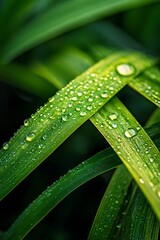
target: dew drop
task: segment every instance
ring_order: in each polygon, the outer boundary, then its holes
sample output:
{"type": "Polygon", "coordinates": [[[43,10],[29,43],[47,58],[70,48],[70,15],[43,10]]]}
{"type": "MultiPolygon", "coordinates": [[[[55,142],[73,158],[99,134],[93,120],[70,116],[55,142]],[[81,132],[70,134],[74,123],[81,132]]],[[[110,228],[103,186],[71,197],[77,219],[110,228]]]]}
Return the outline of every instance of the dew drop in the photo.
{"type": "Polygon", "coordinates": [[[85,112],[80,112],[80,116],[86,116],[87,113],[85,112]]]}
{"type": "Polygon", "coordinates": [[[54,97],[50,97],[52,98],[49,98],[49,102],[53,102],[54,101],[54,97]]]}
{"type": "Polygon", "coordinates": [[[63,118],[61,118],[63,122],[66,122],[68,118],[65,114],[64,116],[61,117],[63,118]]]}
{"type": "Polygon", "coordinates": [[[131,138],[135,136],[136,135],[136,131],[134,129],[130,128],[129,129],[125,131],[125,135],[127,138],[131,138]]]}
{"type": "Polygon", "coordinates": [[[158,191],[157,194],[160,199],[160,191],[158,191]]]}
{"type": "Polygon", "coordinates": [[[77,94],[78,96],[82,96],[82,92],[78,92],[77,94]]]}
{"type": "Polygon", "coordinates": [[[117,128],[118,125],[115,123],[113,123],[112,126],[113,128],[117,128]]]}
{"type": "Polygon", "coordinates": [[[155,159],[151,158],[149,159],[152,164],[154,161],[154,160],[155,159]]]}
{"type": "Polygon", "coordinates": [[[88,110],[90,111],[92,108],[92,106],[88,106],[87,109],[88,110]]]}
{"type": "Polygon", "coordinates": [[[135,67],[131,64],[127,64],[123,63],[125,64],[121,64],[116,67],[117,72],[121,75],[124,76],[129,76],[135,73],[135,67]]]}
{"type": "Polygon", "coordinates": [[[93,101],[93,98],[88,98],[88,101],[91,102],[93,101]]]}
{"type": "Polygon", "coordinates": [[[34,138],[35,137],[34,133],[29,133],[26,137],[26,141],[31,142],[34,138]]]}
{"type": "Polygon", "coordinates": [[[26,119],[24,121],[24,126],[28,126],[29,125],[29,121],[30,120],[26,119]]]}
{"type": "Polygon", "coordinates": [[[77,101],[77,97],[72,97],[73,102],[74,101],[77,101]]]}
{"type": "Polygon", "coordinates": [[[6,150],[9,148],[9,144],[7,142],[3,144],[3,149],[6,150]]]}
{"type": "Polygon", "coordinates": [[[109,95],[105,92],[104,91],[101,95],[102,98],[107,98],[108,96],[109,95]]]}
{"type": "Polygon", "coordinates": [[[141,178],[140,177],[139,182],[142,184],[144,184],[144,180],[141,178]]]}
{"type": "Polygon", "coordinates": [[[109,117],[112,121],[113,120],[117,119],[118,115],[119,114],[113,113],[109,115],[109,117]]]}

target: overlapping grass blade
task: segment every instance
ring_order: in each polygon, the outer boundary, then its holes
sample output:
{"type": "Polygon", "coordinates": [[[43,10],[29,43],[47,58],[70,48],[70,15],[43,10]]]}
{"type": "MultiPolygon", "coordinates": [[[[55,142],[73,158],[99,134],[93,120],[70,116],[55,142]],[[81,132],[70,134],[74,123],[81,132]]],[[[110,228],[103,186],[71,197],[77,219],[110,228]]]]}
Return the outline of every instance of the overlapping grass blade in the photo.
{"type": "Polygon", "coordinates": [[[149,59],[139,53],[134,53],[130,54],[124,53],[117,53],[101,61],[78,77],[54,96],[49,101],[45,106],[39,109],[36,114],[32,116],[29,120],[24,122],[24,126],[19,130],[9,142],[5,144],[0,152],[0,200],[32,171],[45,159],[70,135],[97,111],[111,98],[121,89],[137,74],[154,63],[154,60],[149,59]],[[121,65],[129,62],[134,62],[135,72],[126,76],[119,75],[117,71],[117,66],[121,65]]]}
{"type": "Polygon", "coordinates": [[[59,5],[50,9],[43,14],[39,16],[34,20],[29,23],[25,26],[20,31],[16,33],[14,37],[8,41],[1,54],[1,61],[8,62],[22,53],[43,42],[49,39],[59,35],[65,32],[78,26],[80,26],[105,16],[105,17],[121,11],[123,10],[145,5],[152,2],[149,0],[116,0],[112,1],[100,0],[99,1],[93,0],[79,0],[75,1],[66,1],[59,5]]]}
{"type": "MultiPolygon", "coordinates": [[[[90,234],[90,238],[95,238],[93,237],[99,236],[101,239],[103,233],[103,239],[107,238],[110,239],[138,239],[158,239],[157,235],[158,227],[158,222],[153,212],[146,199],[134,183],[132,190],[126,193],[128,197],[124,201],[124,206],[117,200],[117,211],[118,212],[114,211],[114,216],[115,220],[113,221],[112,220],[108,221],[108,217],[110,217],[110,212],[109,210],[104,213],[104,209],[108,209],[108,205],[114,204],[111,198],[111,202],[109,194],[114,194],[115,188],[112,188],[113,192],[109,193],[107,190],[102,200],[97,213],[94,221],[92,227],[90,234]],[[143,203],[146,208],[147,206],[147,211],[140,211],[140,208],[143,207],[143,203]],[[155,229],[148,226],[149,222],[155,225],[155,229]],[[97,236],[96,233],[96,226],[99,226],[99,230],[97,230],[97,236]],[[139,224],[140,228],[135,228],[136,224],[139,224]],[[138,214],[142,214],[139,219],[138,214]],[[145,219],[149,219],[146,224],[145,219]],[[135,199],[140,199],[139,201],[135,201],[135,199]],[[134,233],[137,235],[133,238],[134,233]],[[112,225],[111,226],[110,221],[112,221],[112,225]],[[143,221],[139,221],[140,218],[143,221]],[[138,237],[142,235],[142,238],[138,237]],[[130,226],[128,223],[129,220],[130,226]],[[118,210],[121,209],[121,211],[118,210]],[[151,231],[152,228],[152,233],[151,231]]],[[[160,126],[157,120],[160,120],[157,116],[157,114],[153,114],[149,120],[150,124],[154,124],[154,128],[145,128],[148,135],[156,142],[160,144],[159,138],[160,138],[159,132],[160,126]]],[[[125,178],[125,170],[121,169],[122,176],[124,170],[124,180],[125,178]]],[[[122,192],[119,192],[117,198],[119,198],[122,192]]],[[[120,181],[117,181],[117,187],[120,181]]],[[[127,180],[126,185],[128,186],[127,180]]]]}
{"type": "Polygon", "coordinates": [[[105,172],[118,166],[121,162],[114,152],[111,148],[109,148],[99,153],[82,163],[78,166],[70,171],[65,175],[58,180],[49,187],[31,204],[29,206],[18,218],[8,231],[3,236],[2,240],[21,239],[43,218],[50,211],[61,201],[74,190],[86,182],[99,175],[105,172]]]}
{"type": "Polygon", "coordinates": [[[115,96],[102,108],[93,116],[92,116],[91,120],[98,129],[104,136],[119,156],[145,195],[154,210],[159,220],[160,218],[160,177],[159,179],[160,171],[160,154],[158,150],[153,143],[144,130],[119,100],[115,96]]]}
{"type": "Polygon", "coordinates": [[[130,86],[138,92],[142,94],[143,96],[147,98],[159,107],[160,107],[160,72],[158,68],[154,67],[145,71],[136,78],[132,80],[129,84],[129,86],[130,86]]]}
{"type": "MultiPolygon", "coordinates": [[[[49,211],[50,211],[61,201],[74,190],[86,182],[95,177],[111,169],[115,168],[121,164],[119,157],[115,153],[112,148],[109,148],[95,155],[81,164],[75,168],[71,170],[65,175],[58,180],[45,190],[17,219],[6,233],[3,240],[15,239],[20,237],[24,237],[40,220],[46,216],[49,211]]],[[[159,125],[155,125],[145,130],[148,132],[151,132],[155,139],[158,138],[159,140],[160,130],[160,126],[157,131],[159,125]]],[[[124,168],[124,172],[123,179],[125,175],[126,177],[125,181],[127,184],[127,178],[130,182],[130,176],[124,168]]],[[[123,186],[123,193],[121,190],[122,196],[127,188],[127,187],[123,186]]],[[[119,187],[116,192],[118,195],[119,187]]],[[[122,173],[122,168],[121,170],[117,170],[122,173]]],[[[160,149],[160,141],[158,146],[160,149]]],[[[117,202],[117,206],[121,202],[117,202]]],[[[117,182],[120,183],[120,181],[117,182]]]]}
{"type": "Polygon", "coordinates": [[[115,239],[115,236],[118,230],[118,228],[121,222],[120,219],[122,219],[122,215],[124,214],[125,209],[125,205],[127,205],[128,199],[128,198],[127,194],[131,183],[132,177],[129,172],[125,169],[124,165],[120,165],[114,174],[105,193],[101,202],[91,229],[88,239],[96,239],[94,240],[103,239],[115,239]]]}
{"type": "Polygon", "coordinates": [[[159,228],[159,223],[155,215],[146,199],[142,193],[138,188],[136,192],[137,193],[135,193],[130,206],[127,212],[125,220],[123,224],[122,225],[121,236],[119,236],[119,239],[128,240],[128,239],[137,240],[137,239],[141,240],[145,239],[146,240],[150,240],[150,239],[154,240],[158,240],[159,228]]]}

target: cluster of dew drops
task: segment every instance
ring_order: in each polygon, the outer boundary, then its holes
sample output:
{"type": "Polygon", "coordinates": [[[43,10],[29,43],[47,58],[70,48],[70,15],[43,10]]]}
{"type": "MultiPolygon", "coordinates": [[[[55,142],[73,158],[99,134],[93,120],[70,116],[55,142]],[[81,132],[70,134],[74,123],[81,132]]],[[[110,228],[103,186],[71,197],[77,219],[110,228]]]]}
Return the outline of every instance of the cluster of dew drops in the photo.
{"type": "MultiPolygon", "coordinates": [[[[120,76],[129,76],[135,73],[135,68],[132,64],[128,64],[124,63],[116,66],[116,70],[120,76]]],[[[93,105],[94,99],[91,94],[91,96],[88,98],[88,102],[91,103],[85,109],[89,111],[93,109],[93,105]]],[[[28,133],[26,136],[25,140],[28,142],[32,142],[32,141],[34,138],[34,133],[28,133]]],[[[135,133],[133,129],[129,129],[131,130],[126,131],[125,135],[129,138],[135,135],[135,133]]],[[[76,107],[76,111],[79,111],[79,115],[82,117],[86,116],[87,114],[87,112],[83,110],[82,112],[80,107],[76,107]]],[[[73,102],[75,102],[79,99],[77,98],[82,96],[82,92],[78,91],[80,92],[77,92],[77,96],[70,97],[73,102]]],[[[66,122],[68,120],[68,116],[63,114],[61,118],[62,122],[66,122]]],[[[7,141],[3,146],[3,150],[8,150],[9,148],[9,144],[7,141]]],[[[102,98],[106,98],[108,97],[108,93],[106,92],[101,93],[101,95],[102,98]]],[[[23,125],[27,127],[29,124],[30,120],[25,120],[23,125]]],[[[91,73],[91,78],[95,77],[95,73],[91,73]]],[[[49,102],[51,102],[55,99],[54,98],[55,97],[50,98],[49,102]]],[[[102,86],[104,85],[101,83],[99,83],[100,88],[102,86]]],[[[70,102],[69,107],[72,107],[72,105],[70,102]]],[[[111,86],[109,90],[113,90],[111,86]]],[[[97,98],[99,97],[97,96],[96,96],[97,98]]],[[[73,92],[74,94],[74,91],[73,92]]],[[[114,119],[114,116],[113,117],[114,119]]]]}

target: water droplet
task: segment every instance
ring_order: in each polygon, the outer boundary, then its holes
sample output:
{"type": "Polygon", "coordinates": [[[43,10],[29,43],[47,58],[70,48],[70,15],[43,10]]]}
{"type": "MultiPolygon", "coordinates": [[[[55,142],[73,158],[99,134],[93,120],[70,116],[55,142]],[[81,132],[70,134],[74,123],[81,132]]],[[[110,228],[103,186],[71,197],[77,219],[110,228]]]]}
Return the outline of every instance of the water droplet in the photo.
{"type": "Polygon", "coordinates": [[[80,116],[84,116],[88,113],[85,112],[80,112],[80,116]]]}
{"type": "Polygon", "coordinates": [[[6,150],[9,148],[9,144],[7,142],[3,144],[3,149],[6,150]]]}
{"type": "Polygon", "coordinates": [[[64,116],[61,117],[63,118],[61,118],[63,122],[66,122],[68,118],[65,114],[64,116]]]}
{"type": "Polygon", "coordinates": [[[82,92],[78,92],[77,94],[78,96],[82,96],[82,92]]]}
{"type": "Polygon", "coordinates": [[[90,111],[92,108],[92,106],[88,106],[87,109],[88,110],[90,111]]]}
{"type": "Polygon", "coordinates": [[[131,64],[127,64],[123,63],[125,64],[121,64],[116,67],[117,72],[121,75],[124,76],[129,76],[135,73],[135,67],[131,64]]]}
{"type": "Polygon", "coordinates": [[[136,131],[134,129],[130,128],[129,129],[125,131],[125,135],[127,138],[131,138],[135,136],[136,135],[136,131]]]}
{"type": "Polygon", "coordinates": [[[109,115],[109,117],[112,121],[113,120],[117,119],[118,115],[119,114],[113,113],[109,115]]]}
{"type": "Polygon", "coordinates": [[[78,107],[77,106],[76,111],[79,111],[82,110],[78,107]]]}
{"type": "Polygon", "coordinates": [[[29,125],[29,121],[30,120],[26,119],[24,121],[24,126],[28,126],[29,125]]]}
{"type": "Polygon", "coordinates": [[[72,97],[73,102],[74,101],[77,101],[77,97],[72,97]]]}
{"type": "Polygon", "coordinates": [[[30,142],[34,139],[35,135],[34,133],[29,133],[26,137],[26,141],[30,142]]]}
{"type": "Polygon", "coordinates": [[[151,163],[155,161],[153,160],[155,159],[151,158],[149,159],[151,163]]]}
{"type": "Polygon", "coordinates": [[[144,184],[144,180],[141,178],[140,177],[139,182],[142,184],[144,184]]]}
{"type": "Polygon", "coordinates": [[[53,102],[54,101],[54,97],[50,97],[52,98],[49,98],[49,102],[53,102]]]}
{"type": "Polygon", "coordinates": [[[115,123],[113,123],[112,126],[113,128],[117,128],[118,125],[115,123]]]}
{"type": "Polygon", "coordinates": [[[91,102],[93,101],[93,98],[88,98],[88,101],[91,102]]]}
{"type": "Polygon", "coordinates": [[[107,98],[108,96],[107,92],[103,92],[101,95],[102,98],[107,98]]]}
{"type": "Polygon", "coordinates": [[[158,191],[157,194],[160,199],[160,191],[158,191]]]}

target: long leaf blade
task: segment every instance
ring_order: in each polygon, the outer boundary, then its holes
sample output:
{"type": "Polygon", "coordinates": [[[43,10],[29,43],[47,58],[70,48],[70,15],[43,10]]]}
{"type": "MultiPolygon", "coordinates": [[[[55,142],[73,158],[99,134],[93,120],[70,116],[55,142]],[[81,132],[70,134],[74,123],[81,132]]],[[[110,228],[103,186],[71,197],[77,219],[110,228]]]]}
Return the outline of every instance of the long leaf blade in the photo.
{"type": "Polygon", "coordinates": [[[40,43],[44,42],[44,41],[59,35],[69,30],[100,18],[104,16],[108,16],[123,10],[132,8],[143,5],[149,4],[152,2],[149,0],[116,0],[112,1],[100,0],[99,1],[93,0],[81,1],[83,0],[78,0],[76,1],[67,1],[57,7],[51,9],[24,27],[15,36],[12,40],[9,40],[1,54],[1,60],[6,62],[10,61],[25,51],[35,46],[40,43]]]}
{"type": "Polygon", "coordinates": [[[10,141],[3,148],[0,152],[0,200],[32,171],[58,147],[64,140],[97,111],[111,98],[121,89],[139,72],[153,64],[155,62],[138,53],[128,54],[119,53],[110,56],[106,59],[101,61],[81,75],[60,91],[52,98],[49,101],[46,105],[38,110],[36,114],[32,116],[30,120],[24,123],[24,125],[10,141]],[[117,71],[117,65],[119,66],[129,62],[134,62],[134,67],[137,70],[127,76],[119,75],[117,71]]]}
{"type": "Polygon", "coordinates": [[[96,240],[101,239],[114,239],[114,235],[116,234],[115,229],[115,222],[117,223],[116,225],[119,225],[118,220],[121,214],[121,213],[126,197],[132,178],[132,177],[123,165],[118,167],[112,178],[99,206],[99,208],[96,214],[96,216],[91,229],[88,239],[92,239],[96,240]]]}
{"type": "Polygon", "coordinates": [[[147,198],[155,212],[158,218],[160,219],[160,177],[159,179],[160,171],[160,154],[158,150],[153,143],[144,130],[119,100],[115,97],[96,113],[91,119],[92,121],[98,129],[104,136],[119,156],[147,198]]]}
{"type": "Polygon", "coordinates": [[[31,204],[29,206],[17,219],[3,237],[2,240],[17,239],[22,239],[39,221],[61,201],[74,190],[86,182],[99,175],[107,171],[116,167],[121,163],[119,159],[111,148],[103,151],[99,153],[82,163],[78,166],[70,171],[65,175],[58,180],[49,187],[31,204]]]}
{"type": "MultiPolygon", "coordinates": [[[[6,233],[3,240],[18,238],[24,236],[42,219],[46,216],[49,211],[50,211],[61,201],[74,190],[86,182],[99,175],[111,169],[115,168],[121,164],[120,160],[113,150],[112,148],[108,148],[93,156],[75,168],[71,170],[65,175],[58,180],[49,187],[36,199],[34,201],[15,221],[6,233]]],[[[160,132],[159,124],[146,129],[147,132],[151,132],[154,138],[159,138],[160,132]]],[[[127,173],[125,169],[124,170],[127,177],[125,180],[127,184],[127,178],[130,182],[130,178],[127,173]]],[[[160,142],[158,146],[160,149],[160,142]]]]}
{"type": "Polygon", "coordinates": [[[118,239],[128,240],[130,239],[135,240],[139,239],[140,240],[144,240],[142,239],[148,240],[152,239],[153,240],[158,240],[159,227],[159,223],[156,217],[149,204],[142,193],[138,188],[133,198],[130,206],[127,212],[125,220],[122,226],[122,230],[121,235],[118,239]]]}

